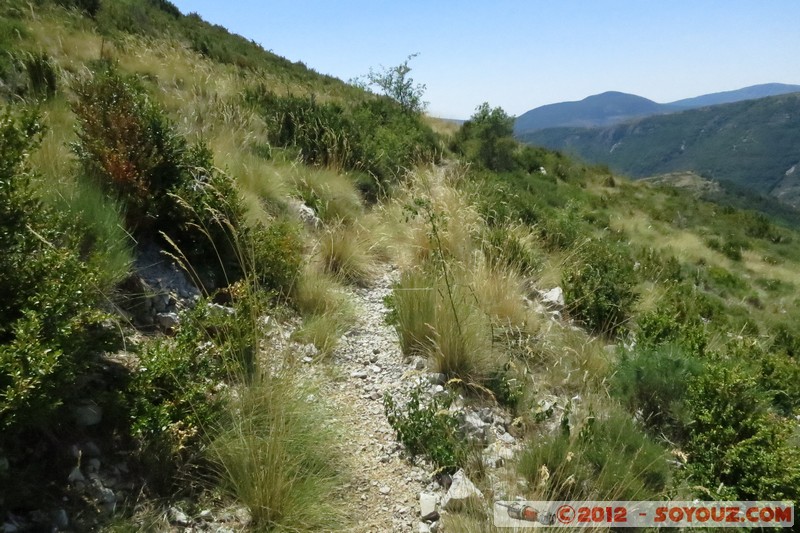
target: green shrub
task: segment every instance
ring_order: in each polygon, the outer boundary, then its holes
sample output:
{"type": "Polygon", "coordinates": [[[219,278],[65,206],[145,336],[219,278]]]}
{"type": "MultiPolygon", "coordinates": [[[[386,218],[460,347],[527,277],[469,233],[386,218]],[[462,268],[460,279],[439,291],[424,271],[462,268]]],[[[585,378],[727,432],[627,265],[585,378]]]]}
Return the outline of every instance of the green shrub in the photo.
{"type": "Polygon", "coordinates": [[[705,321],[713,316],[713,309],[701,291],[684,283],[668,285],[667,292],[658,303],[656,309],[645,313],[636,318],[636,338],[639,345],[645,348],[658,346],[666,344],[680,346],[690,354],[704,355],[708,340],[705,321]]]}
{"type": "MultiPolygon", "coordinates": [[[[141,239],[163,240],[182,261],[197,283],[210,290],[233,283],[244,275],[243,266],[253,266],[270,288],[288,289],[289,285],[277,287],[296,273],[290,263],[296,262],[287,249],[270,260],[262,254],[254,265],[245,265],[243,254],[251,251],[250,233],[245,229],[243,204],[231,178],[213,166],[213,154],[203,142],[189,147],[165,115],[136,81],[123,77],[110,67],[77,86],[78,99],[73,107],[79,122],[79,140],[75,148],[85,174],[123,206],[127,230],[141,239]]],[[[272,230],[256,231],[255,239],[266,246],[277,233],[286,233],[281,225],[272,230]]]]}
{"type": "Polygon", "coordinates": [[[677,346],[663,345],[653,349],[638,349],[634,352],[624,352],[619,360],[612,382],[612,391],[630,412],[639,414],[647,428],[657,435],[663,431],[675,439],[680,438],[685,431],[685,427],[689,422],[686,417],[684,402],[687,382],[702,371],[701,363],[677,346]]]}
{"type": "Polygon", "coordinates": [[[5,473],[14,483],[0,479],[0,499],[24,500],[31,485],[44,485],[53,474],[48,457],[41,457],[42,450],[53,452],[48,444],[62,429],[62,422],[70,419],[65,408],[78,400],[93,397],[88,378],[97,368],[97,354],[113,348],[114,336],[102,325],[107,316],[97,310],[101,286],[99,273],[81,260],[70,221],[62,219],[42,205],[33,194],[30,184],[30,172],[26,165],[27,155],[36,144],[41,127],[35,114],[26,114],[18,118],[5,111],[0,116],[0,247],[4,251],[0,256],[0,449],[11,465],[5,473]],[[44,440],[46,444],[34,446],[30,443],[44,440]],[[20,487],[15,492],[5,490],[14,486],[20,487]]]}
{"type": "Polygon", "coordinates": [[[800,333],[795,332],[789,325],[783,323],[778,325],[772,330],[773,338],[771,346],[771,351],[778,351],[796,359],[800,359],[800,333]]]}
{"type": "Polygon", "coordinates": [[[290,294],[297,282],[301,269],[303,258],[302,253],[303,249],[299,233],[296,227],[285,221],[278,221],[266,227],[260,225],[251,230],[251,243],[248,248],[252,251],[252,263],[246,262],[246,271],[252,272],[260,288],[286,296],[290,294]]]}
{"type": "Polygon", "coordinates": [[[682,268],[680,263],[674,255],[669,255],[654,248],[640,248],[634,256],[639,266],[637,272],[641,278],[652,281],[666,283],[673,283],[680,282],[683,278],[682,268]]]}
{"type": "Polygon", "coordinates": [[[134,372],[124,392],[124,407],[129,413],[129,431],[141,447],[140,459],[150,473],[149,479],[160,491],[172,488],[182,470],[202,459],[202,450],[223,412],[227,382],[251,382],[256,376],[258,365],[257,361],[260,317],[266,312],[265,302],[254,293],[237,299],[233,314],[202,300],[192,311],[182,314],[180,327],[175,338],[155,338],[146,343],[141,352],[138,370],[134,372]]]}
{"type": "Polygon", "coordinates": [[[469,120],[463,124],[453,139],[452,146],[453,150],[467,159],[475,162],[487,169],[498,172],[512,171],[516,165],[514,154],[518,144],[513,137],[513,130],[514,118],[507,115],[501,107],[492,108],[485,102],[476,108],[475,112],[469,120]]]}
{"type": "Polygon", "coordinates": [[[742,239],[730,236],[721,241],[715,237],[708,239],[706,243],[710,248],[721,253],[733,261],[741,261],[742,257],[742,250],[749,249],[749,243],[742,239]]]}
{"type": "Polygon", "coordinates": [[[270,129],[269,140],[274,145],[295,150],[305,163],[341,170],[351,170],[371,176],[372,180],[359,180],[368,198],[374,199],[413,166],[419,162],[434,159],[438,147],[435,135],[417,114],[404,112],[398,104],[385,99],[365,101],[350,108],[334,103],[318,103],[314,97],[276,96],[273,92],[251,92],[248,98],[262,110],[270,129]]]}
{"type": "Polygon", "coordinates": [[[703,488],[699,496],[723,499],[760,500],[797,500],[800,495],[800,451],[791,443],[793,423],[770,413],[768,397],[758,386],[755,374],[729,361],[722,361],[709,365],[706,371],[690,382],[687,394],[687,407],[693,422],[689,427],[689,435],[685,450],[689,454],[688,477],[693,486],[703,488]]]}
{"type": "Polygon", "coordinates": [[[636,299],[633,289],[636,281],[632,263],[628,255],[619,246],[601,241],[590,241],[580,249],[577,261],[567,268],[562,281],[567,308],[572,316],[597,333],[614,334],[624,326],[630,315],[631,309],[636,299]]]}
{"type": "Polygon", "coordinates": [[[580,237],[587,233],[582,228],[577,204],[570,201],[567,205],[560,209],[550,211],[547,216],[543,217],[538,224],[539,233],[547,248],[552,251],[557,250],[564,250],[576,245],[580,237]]]}
{"type": "Polygon", "coordinates": [[[448,397],[435,397],[425,406],[421,398],[422,390],[418,387],[413,390],[407,403],[402,407],[388,393],[384,397],[384,403],[387,419],[397,435],[398,440],[404,444],[408,453],[413,456],[423,455],[429,458],[440,471],[452,473],[465,464],[468,453],[464,438],[459,434],[459,423],[457,418],[447,410],[452,400],[448,397]]]}
{"type": "Polygon", "coordinates": [[[510,361],[501,368],[495,369],[490,372],[486,382],[486,388],[490,390],[499,404],[515,410],[525,395],[525,388],[527,377],[525,373],[521,371],[510,361]]]}
{"type": "Polygon", "coordinates": [[[169,203],[168,193],[183,182],[189,181],[182,161],[186,146],[184,141],[176,135],[165,115],[135,81],[124,78],[112,68],[97,73],[74,88],[78,99],[73,106],[79,124],[78,141],[75,150],[86,175],[94,180],[105,191],[122,202],[126,211],[126,228],[139,235],[151,235],[162,228],[157,224],[165,203],[169,203]]]}
{"type": "Polygon", "coordinates": [[[541,497],[552,500],[657,500],[664,497],[671,475],[665,451],[662,447],[649,439],[627,414],[615,410],[606,418],[587,417],[578,432],[570,432],[568,425],[562,424],[566,431],[533,442],[521,455],[518,471],[528,480],[530,485],[543,493],[541,497]]]}

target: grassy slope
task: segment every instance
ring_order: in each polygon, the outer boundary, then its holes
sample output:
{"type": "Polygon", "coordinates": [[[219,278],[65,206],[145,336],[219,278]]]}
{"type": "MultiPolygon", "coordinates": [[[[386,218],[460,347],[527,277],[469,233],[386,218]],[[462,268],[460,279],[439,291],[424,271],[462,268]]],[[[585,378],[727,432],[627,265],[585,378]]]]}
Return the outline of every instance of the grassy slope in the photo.
{"type": "MultiPolygon", "coordinates": [[[[437,172],[420,172],[395,199],[367,214],[350,181],[334,171],[297,166],[279,149],[265,150],[266,123],[242,98],[246,90],[258,87],[316,95],[325,100],[348,101],[369,97],[356,89],[270,55],[242,39],[233,38],[193,18],[175,18],[168,13],[149,13],[145,20],[157,21],[134,34],[122,30],[133,28],[113,21],[127,17],[100,12],[97,23],[63,9],[46,5],[32,13],[21,11],[22,38],[11,36],[12,46],[31,51],[46,51],[60,66],[60,93],[42,105],[50,131],[31,161],[41,173],[44,191],[55,191],[54,197],[81,198],[109,216],[108,227],[114,227],[114,206],[91,198],[92,192],[75,192],[69,143],[74,140],[74,119],[69,108],[69,82],[82,74],[86,65],[102,56],[115,60],[124,72],[139,75],[187,136],[205,139],[214,150],[215,163],[235,176],[253,217],[266,220],[285,214],[288,197],[300,197],[311,188],[330,187],[325,192],[352,226],[342,227],[333,215],[322,235],[352,242],[348,231],[359,232],[360,225],[380,229],[364,248],[386,255],[411,271],[436,253],[430,239],[430,228],[422,218],[410,224],[404,206],[414,199],[427,198],[449,224],[440,231],[459,284],[472,289],[462,302],[477,300],[480,304],[465,311],[480,324],[489,320],[527,331],[537,339],[532,345],[533,393],[519,409],[533,434],[544,431],[530,414],[547,393],[566,399],[580,393],[598,413],[614,410],[605,390],[616,360],[603,347],[610,340],[560,327],[539,328],[541,320],[520,308],[525,282],[531,279],[543,289],[560,283],[586,238],[619,240],[636,258],[643,249],[655,248],[676,259],[698,289],[720,303],[731,320],[729,334],[737,334],[750,323],[767,344],[776,325],[787,324],[793,329],[800,319],[800,234],[770,225],[763,237],[754,236],[754,216],[697,200],[690,193],[612,178],[605,172],[547,152],[541,160],[547,174],[499,177],[496,189],[518,196],[523,207],[539,209],[540,219],[501,227],[501,232],[518,237],[537,259],[531,271],[493,271],[480,257],[489,244],[487,213],[511,197],[488,196],[473,173],[456,171],[443,182],[425,180],[437,172]],[[577,228],[577,241],[566,247],[550,247],[539,231],[553,218],[560,217],[577,228]],[[214,43],[231,41],[222,50],[201,52],[204,34],[214,43]],[[742,259],[734,259],[720,251],[726,242],[739,249],[742,259]]],[[[338,302],[321,280],[311,260],[300,305],[317,310],[301,334],[310,340],[320,336],[322,346],[341,333],[340,325],[322,321],[334,309],[346,315],[346,303],[338,302]]],[[[631,324],[646,312],[659,307],[667,283],[657,277],[637,281],[634,290],[640,296],[631,324]]],[[[327,240],[310,231],[304,237],[312,251],[327,240]]],[[[445,134],[453,132],[449,124],[433,124],[445,134]]],[[[488,339],[467,339],[482,349],[488,339]]],[[[81,210],[79,202],[66,202],[67,208],[81,210]]],[[[367,254],[356,267],[375,259],[367,254]]],[[[726,340],[723,335],[713,341],[720,346],[726,340]]],[[[440,345],[438,357],[447,355],[440,345]]]]}

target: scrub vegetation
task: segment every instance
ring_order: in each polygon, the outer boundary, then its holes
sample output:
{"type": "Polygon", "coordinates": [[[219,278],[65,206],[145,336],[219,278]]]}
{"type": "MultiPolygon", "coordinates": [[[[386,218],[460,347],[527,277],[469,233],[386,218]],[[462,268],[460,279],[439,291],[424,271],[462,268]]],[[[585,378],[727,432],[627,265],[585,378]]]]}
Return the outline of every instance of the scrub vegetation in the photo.
{"type": "MultiPolygon", "coordinates": [[[[313,346],[313,364],[330,366],[326,379],[337,379],[332,353],[359,316],[346,291],[368,289],[383,264],[397,265],[399,272],[387,305],[404,356],[423,358],[431,371],[444,376],[443,395],[428,405],[418,392],[408,404],[384,397],[388,419],[409,454],[428,458],[441,474],[463,468],[483,487],[487,478],[449,410],[454,398],[504,409],[523,448],[511,465],[520,498],[800,500],[800,361],[800,233],[787,220],[707,202],[677,188],[633,182],[544,148],[521,145],[513,139],[513,117],[485,103],[457,130],[424,116],[423,87],[409,78],[409,63],[369,74],[359,86],[323,76],[191,15],[182,15],[169,1],[41,0],[32,3],[9,1],[0,8],[0,98],[0,517],[58,505],[67,497],[79,528],[142,526],[146,509],[181,500],[235,502],[247,507],[255,530],[296,531],[347,530],[351,519],[342,510],[358,503],[338,441],[341,429],[333,406],[308,401],[320,387],[302,371],[291,345],[313,346]],[[135,501],[118,502],[114,518],[73,497],[66,481],[79,458],[65,458],[68,444],[84,438],[124,452],[139,481],[135,501]],[[198,291],[177,322],[160,328],[136,321],[137,307],[155,296],[136,281],[148,250],[155,248],[182,270],[198,291]],[[562,287],[564,305],[542,302],[541,291],[562,287]],[[88,406],[103,417],[90,423],[76,421],[88,406]],[[295,324],[290,339],[283,324],[295,324]]],[[[443,527],[488,530],[489,517],[452,514],[443,527]]]]}

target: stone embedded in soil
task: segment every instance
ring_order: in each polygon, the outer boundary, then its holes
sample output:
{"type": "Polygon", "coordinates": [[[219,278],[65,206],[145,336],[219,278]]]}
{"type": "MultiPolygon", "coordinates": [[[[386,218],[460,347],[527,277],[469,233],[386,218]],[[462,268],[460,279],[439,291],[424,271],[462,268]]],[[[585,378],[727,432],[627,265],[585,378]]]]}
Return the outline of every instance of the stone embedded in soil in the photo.
{"type": "Polygon", "coordinates": [[[438,499],[436,494],[427,492],[421,492],[419,495],[420,512],[420,516],[425,516],[435,511],[438,499]]]}

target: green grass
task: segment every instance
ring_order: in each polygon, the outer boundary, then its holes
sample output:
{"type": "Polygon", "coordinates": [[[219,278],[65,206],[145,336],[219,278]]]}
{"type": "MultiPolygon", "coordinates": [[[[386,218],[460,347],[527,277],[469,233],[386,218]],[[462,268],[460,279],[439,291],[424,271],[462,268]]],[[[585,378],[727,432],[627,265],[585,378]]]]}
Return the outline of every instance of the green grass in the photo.
{"type": "Polygon", "coordinates": [[[295,340],[302,343],[312,343],[319,351],[319,357],[324,358],[330,355],[347,329],[352,323],[354,319],[354,310],[351,303],[343,291],[342,287],[330,276],[315,270],[311,267],[307,267],[297,284],[292,295],[293,304],[303,316],[303,323],[294,334],[295,340]]]}
{"type": "Polygon", "coordinates": [[[54,201],[57,206],[66,213],[70,213],[78,219],[82,229],[85,233],[84,242],[87,250],[91,250],[91,261],[96,264],[101,275],[101,283],[103,287],[111,287],[122,280],[129,272],[133,261],[133,249],[134,241],[131,235],[125,230],[122,209],[119,205],[105,196],[94,186],[80,179],[77,183],[65,185],[56,193],[57,197],[54,201]]]}
{"type": "Polygon", "coordinates": [[[289,178],[293,184],[298,194],[307,206],[313,208],[322,221],[329,224],[340,222],[351,224],[361,216],[364,210],[361,196],[350,179],[346,176],[334,171],[296,166],[289,173],[289,178]]]}
{"type": "Polygon", "coordinates": [[[322,232],[319,238],[315,259],[324,271],[335,276],[348,283],[362,285],[368,284],[375,272],[376,262],[372,249],[372,243],[366,229],[341,223],[337,223],[322,232]]]}
{"type": "Polygon", "coordinates": [[[570,426],[570,432],[547,436],[543,439],[532,441],[520,459],[519,471],[528,481],[532,492],[543,499],[558,500],[582,499],[599,500],[636,500],[659,499],[665,496],[671,476],[665,449],[649,439],[627,414],[619,410],[614,410],[606,415],[589,415],[575,427],[570,426]]]}
{"type": "Polygon", "coordinates": [[[333,495],[346,478],[340,459],[332,446],[338,439],[332,426],[319,423],[330,418],[322,407],[306,400],[313,390],[298,378],[290,376],[262,376],[239,390],[229,406],[227,420],[211,443],[208,454],[220,476],[223,488],[250,509],[254,527],[260,530],[306,532],[336,529],[345,523],[344,509],[333,495]]]}

